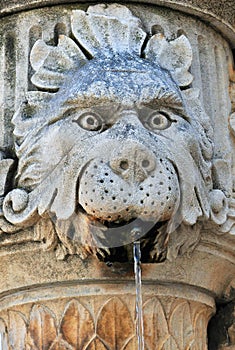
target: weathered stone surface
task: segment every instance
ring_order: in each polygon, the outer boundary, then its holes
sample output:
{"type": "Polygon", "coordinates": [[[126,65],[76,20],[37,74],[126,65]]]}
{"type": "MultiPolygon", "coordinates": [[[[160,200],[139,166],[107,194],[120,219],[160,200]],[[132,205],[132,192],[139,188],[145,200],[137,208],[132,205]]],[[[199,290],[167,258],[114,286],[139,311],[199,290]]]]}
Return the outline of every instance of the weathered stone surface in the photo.
{"type": "MultiPolygon", "coordinates": [[[[40,341],[44,344],[49,341],[57,343],[74,345],[77,341],[87,343],[103,338],[96,348],[102,349],[103,340],[108,348],[113,348],[115,341],[119,341],[119,350],[123,342],[130,340],[129,349],[135,349],[136,345],[133,337],[135,333],[134,326],[135,290],[132,264],[125,264],[115,263],[109,266],[92,258],[85,261],[75,258],[58,262],[53,253],[29,252],[23,255],[18,253],[12,256],[8,255],[1,257],[0,273],[5,282],[1,286],[0,314],[6,328],[10,344],[29,344],[40,341]],[[46,336],[49,328],[51,336],[46,336]],[[18,292],[13,293],[12,288],[18,292]],[[122,325],[122,333],[119,326],[122,325]],[[80,336],[76,337],[79,331],[80,336]]],[[[228,291],[234,276],[234,262],[231,258],[233,253],[231,242],[223,243],[223,257],[221,250],[219,260],[216,252],[217,248],[206,236],[204,244],[200,245],[190,258],[184,257],[176,259],[174,263],[166,262],[162,264],[144,264],[142,269],[143,283],[144,315],[146,340],[148,347],[152,348],[164,346],[168,349],[184,349],[188,342],[192,342],[196,346],[206,346],[206,335],[207,323],[214,311],[214,300],[212,296],[215,292],[219,299],[223,297],[224,285],[228,291]],[[220,279],[215,279],[215,275],[219,275],[220,279]]]]}
{"type": "MultiPolygon", "coordinates": [[[[229,38],[233,46],[235,46],[234,32],[235,22],[234,20],[235,16],[235,8],[234,1],[232,0],[229,1],[225,0],[218,2],[217,0],[207,1],[207,2],[200,0],[148,0],[147,3],[156,5],[165,6],[198,16],[211,24],[229,38]]],[[[3,15],[16,12],[40,7],[45,6],[61,4],[74,3],[74,0],[26,0],[28,1],[22,0],[19,1],[15,0],[8,0],[7,3],[3,0],[1,0],[0,5],[0,14],[3,15]]],[[[142,0],[138,0],[134,2],[145,3],[147,2],[142,0]]],[[[85,1],[81,1],[82,4],[85,1]]]]}
{"type": "MultiPolygon", "coordinates": [[[[215,309],[215,299],[231,301],[235,273],[234,235],[235,206],[234,195],[234,132],[233,99],[234,69],[229,45],[216,31],[195,18],[167,8],[135,5],[98,5],[89,7],[72,4],[23,12],[1,20],[1,72],[5,80],[0,88],[1,128],[1,205],[0,276],[4,282],[0,286],[0,337],[4,349],[136,349],[135,324],[135,293],[131,245],[121,246],[140,238],[143,258],[143,285],[145,342],[147,349],[207,349],[207,324],[215,309]],[[95,256],[107,263],[95,260],[95,256]]],[[[163,2],[178,9],[184,4],[184,11],[198,14],[197,4],[163,2]]],[[[202,11],[209,20],[220,11],[220,6],[202,11]]],[[[18,10],[38,4],[17,2],[18,10]]],[[[229,327],[230,342],[224,346],[233,346],[233,325],[229,327]]],[[[13,3],[9,2],[2,11],[8,11],[13,3]]],[[[218,27],[218,18],[212,24],[218,27]]],[[[50,3],[40,2],[41,6],[50,3]]]]}
{"type": "Polygon", "coordinates": [[[157,261],[166,257],[170,259],[194,249],[200,239],[201,225],[209,220],[221,232],[229,232],[233,224],[233,205],[230,199],[232,185],[228,178],[224,179],[224,170],[231,174],[228,151],[224,147],[228,132],[225,128],[220,130],[223,142],[217,138],[214,120],[207,116],[200,101],[198,90],[191,87],[193,76],[189,71],[193,63],[193,48],[188,38],[178,30],[171,39],[160,25],[152,25],[149,38],[139,17],[134,16],[128,8],[117,4],[107,5],[90,6],[87,11],[73,10],[71,14],[71,31],[77,42],[70,36],[58,33],[57,45],[50,45],[40,38],[33,45],[30,54],[30,62],[33,69],[31,80],[38,91],[29,91],[20,107],[13,115],[15,153],[19,161],[13,189],[7,192],[3,201],[2,232],[11,233],[35,225],[36,239],[46,239],[46,247],[57,248],[57,255],[78,254],[82,257],[94,251],[104,256],[109,248],[123,246],[133,241],[132,229],[137,229],[142,237],[151,230],[150,237],[142,242],[150,242],[148,260],[157,261]],[[49,225],[51,230],[44,231],[43,226],[49,225]],[[197,223],[197,227],[189,228],[197,223]]]}
{"type": "MultiPolygon", "coordinates": [[[[127,303],[126,296],[119,297],[110,295],[97,299],[97,306],[91,308],[89,304],[89,297],[66,299],[56,305],[53,301],[35,305],[27,305],[24,312],[21,306],[21,311],[8,311],[9,324],[9,332],[7,337],[13,349],[27,346],[38,349],[79,349],[83,348],[110,349],[132,349],[137,345],[134,322],[134,298],[130,296],[127,303]],[[28,319],[25,315],[29,313],[28,319]],[[57,326],[57,318],[59,326],[57,326]]],[[[145,340],[148,349],[185,349],[191,345],[197,347],[201,346],[205,347],[204,335],[208,319],[214,310],[209,306],[179,298],[177,302],[173,297],[146,297],[143,309],[144,314],[145,340]],[[205,325],[204,332],[198,331],[202,324],[205,325]]]]}

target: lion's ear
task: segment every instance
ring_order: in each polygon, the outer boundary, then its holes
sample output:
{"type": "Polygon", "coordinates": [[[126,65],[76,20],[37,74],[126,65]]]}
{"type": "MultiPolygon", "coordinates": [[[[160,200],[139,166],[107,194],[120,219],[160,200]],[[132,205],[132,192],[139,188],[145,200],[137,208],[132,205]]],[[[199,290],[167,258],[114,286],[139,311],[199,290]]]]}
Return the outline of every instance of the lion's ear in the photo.
{"type": "Polygon", "coordinates": [[[184,34],[176,39],[171,41],[167,41],[164,35],[159,33],[152,36],[147,45],[145,52],[146,58],[156,62],[162,67],[170,71],[172,75],[175,80],[181,87],[185,87],[190,85],[193,79],[193,77],[188,71],[191,65],[193,55],[191,46],[189,41],[184,34]]]}
{"type": "Polygon", "coordinates": [[[57,91],[64,81],[67,74],[72,71],[82,66],[87,60],[85,56],[73,40],[68,37],[64,35],[59,36],[58,44],[56,47],[47,45],[43,40],[38,40],[34,45],[31,52],[30,59],[32,67],[35,71],[35,73],[32,77],[32,83],[40,89],[44,89],[50,91],[57,91]]]}

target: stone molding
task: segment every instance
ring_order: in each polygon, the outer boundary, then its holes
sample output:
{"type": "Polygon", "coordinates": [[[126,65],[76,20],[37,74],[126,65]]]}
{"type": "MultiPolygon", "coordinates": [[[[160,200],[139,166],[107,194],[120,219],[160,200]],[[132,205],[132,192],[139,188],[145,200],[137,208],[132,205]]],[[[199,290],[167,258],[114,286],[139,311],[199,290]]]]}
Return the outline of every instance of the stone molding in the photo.
{"type": "MultiPolygon", "coordinates": [[[[233,47],[235,47],[235,4],[233,0],[228,1],[224,0],[220,1],[216,0],[209,1],[195,0],[140,0],[134,1],[132,0],[128,2],[135,2],[163,6],[182,11],[199,17],[205,21],[208,22],[219,31],[228,39],[233,47]]],[[[10,1],[0,0],[0,16],[4,16],[18,12],[47,6],[53,6],[62,4],[77,3],[77,1],[71,0],[22,0],[19,1],[15,0],[8,0],[10,1]]],[[[85,1],[79,1],[80,3],[84,3],[85,1]]],[[[87,2],[91,2],[90,0],[86,1],[87,2]]]]}

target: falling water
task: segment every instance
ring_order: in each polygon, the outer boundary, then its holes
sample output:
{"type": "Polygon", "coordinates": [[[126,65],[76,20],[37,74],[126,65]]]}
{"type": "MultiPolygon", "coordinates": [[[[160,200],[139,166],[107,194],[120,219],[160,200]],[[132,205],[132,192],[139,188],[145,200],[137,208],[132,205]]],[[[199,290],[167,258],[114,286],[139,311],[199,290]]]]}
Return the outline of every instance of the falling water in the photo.
{"type": "Polygon", "coordinates": [[[136,288],[136,330],[138,345],[138,350],[144,350],[144,336],[143,315],[142,295],[141,268],[141,254],[140,241],[136,240],[133,245],[134,267],[135,278],[136,288]]]}

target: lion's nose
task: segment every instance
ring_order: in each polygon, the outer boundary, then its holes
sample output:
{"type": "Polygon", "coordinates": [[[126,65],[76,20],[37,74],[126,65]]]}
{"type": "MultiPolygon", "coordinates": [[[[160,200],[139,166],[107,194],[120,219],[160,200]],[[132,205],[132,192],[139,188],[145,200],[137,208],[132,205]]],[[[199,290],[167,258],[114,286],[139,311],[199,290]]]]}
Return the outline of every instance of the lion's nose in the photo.
{"type": "Polygon", "coordinates": [[[145,180],[151,173],[155,169],[156,165],[155,159],[154,155],[147,150],[132,146],[120,151],[116,157],[110,161],[110,168],[117,174],[124,179],[133,182],[141,182],[145,180]]]}

